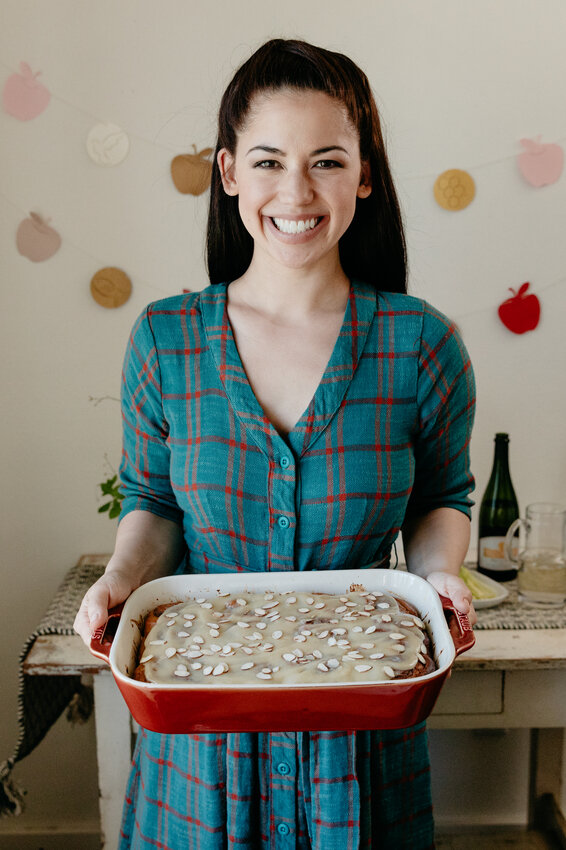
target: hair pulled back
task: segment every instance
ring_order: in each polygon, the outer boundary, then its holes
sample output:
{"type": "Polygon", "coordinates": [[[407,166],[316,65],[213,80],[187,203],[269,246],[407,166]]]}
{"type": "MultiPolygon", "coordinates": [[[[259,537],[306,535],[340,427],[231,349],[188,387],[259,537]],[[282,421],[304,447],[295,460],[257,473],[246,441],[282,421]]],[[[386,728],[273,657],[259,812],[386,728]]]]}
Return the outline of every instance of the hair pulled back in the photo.
{"type": "Polygon", "coordinates": [[[341,264],[347,276],[367,282],[382,291],[406,292],[406,249],[401,212],[388,163],[377,109],[368,79],[358,66],[346,56],[298,40],[274,39],[265,43],[236,71],[221,100],[218,119],[218,135],[213,164],[207,234],[207,260],[210,280],[213,284],[237,279],[247,270],[252,258],[254,242],[242,223],[238,209],[238,198],[224,193],[216,157],[220,149],[225,148],[232,154],[236,152],[237,134],[244,127],[253,98],[262,92],[288,88],[323,92],[343,103],[359,136],[361,159],[369,163],[373,190],[367,198],[357,199],[354,219],[339,243],[341,264]]]}

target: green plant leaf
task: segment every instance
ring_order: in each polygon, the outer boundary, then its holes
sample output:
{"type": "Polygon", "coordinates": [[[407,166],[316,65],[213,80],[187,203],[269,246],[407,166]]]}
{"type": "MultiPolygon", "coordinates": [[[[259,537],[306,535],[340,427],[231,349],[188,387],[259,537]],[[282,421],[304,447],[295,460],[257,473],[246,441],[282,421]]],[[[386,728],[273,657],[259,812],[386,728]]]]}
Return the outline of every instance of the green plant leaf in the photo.
{"type": "Polygon", "coordinates": [[[111,500],[98,508],[98,513],[108,513],[108,517],[111,519],[118,517],[121,511],[121,504],[124,497],[122,492],[121,492],[116,473],[114,475],[98,485],[100,489],[102,497],[110,497],[111,500]]]}

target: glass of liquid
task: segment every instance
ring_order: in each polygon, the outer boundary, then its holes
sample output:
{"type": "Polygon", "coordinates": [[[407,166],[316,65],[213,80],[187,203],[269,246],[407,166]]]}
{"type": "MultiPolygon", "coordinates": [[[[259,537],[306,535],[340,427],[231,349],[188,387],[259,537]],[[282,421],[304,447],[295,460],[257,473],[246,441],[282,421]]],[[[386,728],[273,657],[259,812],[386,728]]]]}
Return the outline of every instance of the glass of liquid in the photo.
{"type": "Polygon", "coordinates": [[[562,505],[546,502],[532,504],[527,507],[525,518],[518,519],[511,525],[507,534],[505,546],[507,556],[518,568],[517,581],[520,600],[540,606],[549,606],[562,605],[566,600],[566,508],[562,505]],[[513,536],[519,530],[521,541],[518,554],[512,551],[514,543],[513,536]]]}

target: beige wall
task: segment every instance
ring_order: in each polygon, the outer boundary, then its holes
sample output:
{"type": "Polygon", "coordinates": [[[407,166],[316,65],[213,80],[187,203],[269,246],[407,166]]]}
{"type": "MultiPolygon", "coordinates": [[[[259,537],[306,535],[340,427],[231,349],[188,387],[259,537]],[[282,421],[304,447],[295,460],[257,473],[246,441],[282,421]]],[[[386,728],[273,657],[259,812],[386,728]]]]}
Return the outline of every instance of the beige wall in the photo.
{"type": "MultiPolygon", "coordinates": [[[[493,432],[510,431],[512,474],[521,504],[540,499],[566,500],[566,398],[563,367],[566,351],[565,175],[558,184],[535,190],[521,180],[514,160],[524,136],[565,143],[566,8],[560,0],[351,0],[347,3],[289,0],[280,4],[256,0],[199,4],[190,0],[96,0],[3,0],[0,59],[1,84],[25,59],[53,92],[51,104],[39,118],[23,124],[0,111],[3,174],[0,186],[2,401],[1,619],[2,626],[0,758],[10,754],[16,735],[17,661],[21,645],[37,623],[65,571],[84,553],[111,550],[114,525],[98,514],[97,485],[119,461],[119,373],[128,330],[137,315],[150,299],[205,285],[202,235],[207,199],[177,194],[169,177],[169,160],[195,143],[200,149],[212,145],[217,100],[234,67],[260,42],[273,35],[300,36],[351,55],[367,70],[381,106],[408,229],[412,291],[432,301],[459,323],[475,364],[479,395],[477,423],[472,450],[480,491],[490,471],[493,432]],[[48,262],[34,264],[16,253],[14,239],[18,223],[31,209],[49,218],[64,240],[60,251],[48,262]],[[498,321],[495,307],[526,279],[542,299],[543,317],[539,330],[521,337],[510,334],[498,321]],[[132,150],[118,168],[99,168],[85,155],[85,136],[97,121],[112,121],[128,131],[132,150]],[[467,168],[477,182],[477,198],[467,210],[455,214],[442,211],[432,199],[432,184],[441,170],[467,168]],[[103,310],[89,295],[89,280],[96,270],[109,264],[124,268],[133,280],[133,298],[117,311],[103,310]]],[[[16,771],[31,791],[22,829],[97,819],[92,730],[58,728],[16,771]],[[77,793],[76,777],[85,759],[85,793],[77,793]]],[[[508,804],[516,812],[516,794],[508,804]]]]}

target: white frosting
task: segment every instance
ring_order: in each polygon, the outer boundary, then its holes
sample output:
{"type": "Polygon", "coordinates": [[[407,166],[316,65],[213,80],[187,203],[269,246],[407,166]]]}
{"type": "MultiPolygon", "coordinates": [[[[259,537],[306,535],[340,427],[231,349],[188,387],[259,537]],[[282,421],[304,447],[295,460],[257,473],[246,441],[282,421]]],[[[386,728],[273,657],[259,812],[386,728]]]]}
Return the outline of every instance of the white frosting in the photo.
{"type": "Polygon", "coordinates": [[[147,680],[155,683],[268,684],[390,681],[403,672],[412,670],[419,661],[427,662],[424,625],[418,617],[402,611],[394,597],[378,592],[355,591],[339,596],[307,592],[223,594],[175,604],[165,611],[147,636],[141,661],[147,680]]]}

